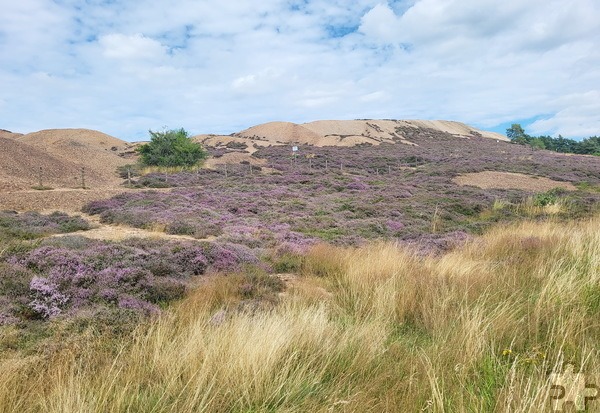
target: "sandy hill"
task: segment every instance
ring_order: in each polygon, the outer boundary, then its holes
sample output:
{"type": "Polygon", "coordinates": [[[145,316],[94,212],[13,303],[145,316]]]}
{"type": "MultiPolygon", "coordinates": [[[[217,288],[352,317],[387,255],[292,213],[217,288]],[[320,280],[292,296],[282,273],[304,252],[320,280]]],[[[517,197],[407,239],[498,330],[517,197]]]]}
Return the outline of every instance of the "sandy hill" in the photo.
{"type": "Polygon", "coordinates": [[[461,138],[482,137],[507,141],[505,135],[479,130],[459,122],[447,121],[396,120],[323,120],[302,124],[297,124],[286,122],[272,122],[251,127],[232,136],[257,141],[267,141],[273,144],[284,144],[295,143],[319,146],[353,146],[358,144],[367,143],[377,145],[384,142],[394,143],[392,142],[410,143],[411,132],[422,132],[428,130],[441,131],[461,138]]]}
{"type": "Polygon", "coordinates": [[[83,129],[49,129],[27,134],[17,138],[22,142],[33,145],[39,148],[43,148],[62,155],[62,151],[68,151],[73,148],[84,148],[105,151],[114,150],[112,151],[123,150],[129,143],[98,131],[83,129]]]}
{"type": "Polygon", "coordinates": [[[41,131],[11,138],[2,138],[0,160],[0,188],[5,190],[29,189],[39,182],[40,166],[42,170],[42,181],[44,185],[56,188],[73,188],[81,185],[81,167],[85,168],[85,185],[96,188],[113,186],[121,181],[115,173],[117,167],[133,162],[123,156],[127,151],[129,143],[100,132],[84,129],[56,129],[41,131]]]}
{"type": "Polygon", "coordinates": [[[192,139],[205,145],[229,152],[218,158],[211,159],[206,165],[213,166],[220,164],[234,162],[242,158],[246,161],[251,162],[256,159],[250,156],[261,147],[273,145],[306,144],[320,147],[327,146],[353,146],[361,144],[401,143],[413,145],[410,138],[415,135],[435,137],[437,133],[441,132],[465,139],[480,137],[508,141],[508,137],[497,133],[479,130],[459,122],[438,120],[434,121],[420,120],[364,120],[323,120],[300,124],[288,122],[271,122],[251,127],[242,131],[228,136],[216,135],[197,135],[192,139]]]}
{"type": "Polygon", "coordinates": [[[14,133],[10,131],[4,129],[0,129],[0,138],[17,138],[24,135],[18,133],[14,133]]]}

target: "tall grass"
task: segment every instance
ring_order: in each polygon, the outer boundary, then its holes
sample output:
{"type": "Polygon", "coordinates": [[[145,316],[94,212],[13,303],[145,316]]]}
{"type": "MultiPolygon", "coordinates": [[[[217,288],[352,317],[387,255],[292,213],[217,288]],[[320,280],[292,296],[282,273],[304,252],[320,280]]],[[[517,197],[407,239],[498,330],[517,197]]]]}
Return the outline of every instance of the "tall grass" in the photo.
{"type": "MultiPolygon", "coordinates": [[[[391,243],[379,243],[360,248],[315,247],[305,258],[302,275],[277,306],[270,310],[236,311],[235,284],[229,277],[219,277],[200,285],[194,293],[161,318],[139,328],[128,343],[115,343],[97,338],[52,355],[26,358],[17,354],[4,357],[0,365],[0,411],[89,412],[383,412],[529,412],[550,411],[548,373],[561,370],[563,362],[571,362],[587,374],[588,381],[600,384],[600,322],[600,218],[577,223],[527,223],[497,228],[457,250],[440,257],[419,258],[391,243]],[[216,322],[213,314],[225,308],[225,316],[216,322]],[[328,291],[315,299],[314,286],[328,291]]],[[[600,401],[591,401],[588,411],[600,411],[600,401]]]]}

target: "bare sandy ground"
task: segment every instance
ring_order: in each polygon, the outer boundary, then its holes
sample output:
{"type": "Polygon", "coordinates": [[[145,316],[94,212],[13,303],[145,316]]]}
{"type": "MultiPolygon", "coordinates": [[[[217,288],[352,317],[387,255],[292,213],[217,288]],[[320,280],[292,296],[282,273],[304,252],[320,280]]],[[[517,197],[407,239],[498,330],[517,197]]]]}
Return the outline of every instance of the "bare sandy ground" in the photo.
{"type": "Polygon", "coordinates": [[[105,199],[130,190],[122,188],[107,189],[98,190],[70,189],[63,189],[44,191],[30,190],[22,191],[0,192],[0,209],[5,210],[28,211],[39,211],[44,212],[58,210],[73,213],[79,213],[84,205],[94,200],[105,199]]]}
{"type": "Polygon", "coordinates": [[[272,122],[252,127],[233,135],[237,137],[270,142],[274,144],[284,144],[295,143],[319,146],[352,146],[365,143],[377,145],[383,142],[394,143],[410,143],[403,134],[402,128],[427,128],[445,132],[461,138],[468,138],[476,136],[493,139],[508,141],[507,137],[497,133],[482,131],[459,122],[437,120],[433,121],[411,120],[323,120],[302,124],[296,124],[288,122],[272,122]]]}
{"type": "Polygon", "coordinates": [[[189,236],[168,234],[159,230],[154,231],[130,227],[124,226],[101,224],[98,217],[80,213],[79,215],[91,222],[94,227],[90,230],[80,231],[64,234],[56,234],[51,237],[60,237],[76,235],[91,239],[113,241],[121,241],[126,239],[135,238],[153,239],[158,240],[163,239],[185,241],[198,241],[198,239],[189,236]]]}
{"type": "Polygon", "coordinates": [[[488,171],[466,174],[454,178],[454,182],[460,185],[474,186],[485,189],[516,189],[534,192],[544,192],[558,187],[566,190],[573,191],[577,189],[574,185],[568,182],[557,181],[544,177],[533,176],[516,173],[488,171]]]}

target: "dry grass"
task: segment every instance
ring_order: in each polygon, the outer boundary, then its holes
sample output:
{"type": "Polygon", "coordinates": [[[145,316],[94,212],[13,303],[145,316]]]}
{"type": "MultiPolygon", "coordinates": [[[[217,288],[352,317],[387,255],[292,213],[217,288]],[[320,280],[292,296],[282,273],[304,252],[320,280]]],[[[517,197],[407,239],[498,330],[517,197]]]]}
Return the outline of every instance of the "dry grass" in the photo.
{"type": "MultiPolygon", "coordinates": [[[[220,324],[210,320],[219,309],[235,307],[236,283],[232,277],[218,277],[199,286],[197,291],[161,318],[138,329],[131,341],[116,347],[114,342],[98,339],[78,344],[49,358],[14,356],[2,359],[0,366],[0,411],[43,412],[336,412],[428,411],[435,412],[536,412],[550,410],[548,374],[568,361],[583,369],[592,383],[600,377],[600,360],[598,356],[600,299],[600,218],[578,223],[529,223],[497,228],[464,247],[439,258],[418,258],[388,242],[351,250],[319,245],[306,256],[304,270],[308,285],[318,285],[330,293],[327,299],[315,300],[314,289],[297,287],[272,310],[253,312],[230,310],[220,324]]],[[[589,411],[599,411],[600,401],[590,402],[589,411]]]]}

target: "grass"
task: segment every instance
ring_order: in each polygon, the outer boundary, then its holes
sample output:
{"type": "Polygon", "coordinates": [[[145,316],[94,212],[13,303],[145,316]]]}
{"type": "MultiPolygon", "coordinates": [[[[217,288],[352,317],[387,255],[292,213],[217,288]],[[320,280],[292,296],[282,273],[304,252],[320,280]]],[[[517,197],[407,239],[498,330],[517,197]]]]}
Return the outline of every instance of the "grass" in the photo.
{"type": "Polygon", "coordinates": [[[196,172],[202,167],[199,165],[195,166],[187,167],[182,166],[174,167],[149,166],[140,167],[138,173],[141,175],[145,175],[154,173],[171,174],[185,172],[196,172]]]}
{"type": "MultiPolygon", "coordinates": [[[[297,266],[302,274],[277,305],[265,308],[238,304],[250,289],[241,287],[239,277],[217,276],[199,285],[195,292],[155,320],[140,326],[126,342],[90,334],[58,350],[25,357],[17,351],[3,355],[0,364],[0,412],[133,412],[336,412],[428,411],[433,412],[532,412],[551,410],[549,372],[560,371],[563,362],[571,362],[584,371],[591,382],[600,383],[600,361],[597,344],[600,340],[600,217],[578,222],[528,222],[496,227],[462,247],[441,256],[420,258],[390,242],[375,243],[355,249],[316,244],[297,266]]],[[[264,274],[256,274],[252,281],[258,290],[277,291],[264,274]]],[[[600,411],[600,401],[590,402],[589,411],[600,411]]]]}

